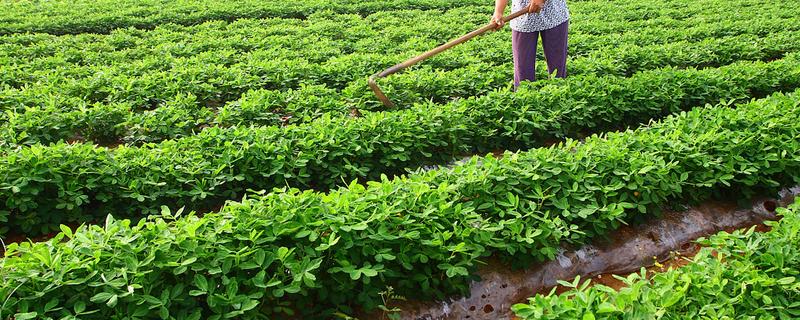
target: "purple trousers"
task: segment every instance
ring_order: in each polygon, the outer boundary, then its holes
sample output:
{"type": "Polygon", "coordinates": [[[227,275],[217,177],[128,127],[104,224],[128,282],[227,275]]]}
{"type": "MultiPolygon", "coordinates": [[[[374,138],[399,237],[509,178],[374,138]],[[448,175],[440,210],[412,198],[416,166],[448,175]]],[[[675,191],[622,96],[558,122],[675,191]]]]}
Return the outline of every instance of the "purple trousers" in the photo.
{"type": "Polygon", "coordinates": [[[537,78],[535,69],[537,54],[537,41],[541,33],[544,54],[548,67],[548,73],[552,75],[555,70],[555,76],[561,78],[565,78],[567,74],[566,70],[568,31],[569,20],[555,27],[547,30],[535,32],[524,32],[512,31],[512,42],[514,66],[514,84],[517,88],[522,81],[533,81],[537,78]]]}

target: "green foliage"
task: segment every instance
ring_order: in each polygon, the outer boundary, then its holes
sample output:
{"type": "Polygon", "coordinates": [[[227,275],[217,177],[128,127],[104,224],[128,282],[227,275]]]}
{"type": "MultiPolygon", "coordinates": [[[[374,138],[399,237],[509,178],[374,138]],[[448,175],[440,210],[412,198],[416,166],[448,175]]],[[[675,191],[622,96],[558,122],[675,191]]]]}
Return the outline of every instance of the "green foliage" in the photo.
{"type": "MultiPolygon", "coordinates": [[[[206,0],[198,1],[188,1],[184,0],[165,2],[153,0],[95,1],[50,1],[46,2],[5,0],[1,3],[9,9],[0,16],[4,22],[0,27],[0,34],[39,32],[55,34],[106,33],[114,29],[133,27],[141,29],[151,28],[164,24],[173,24],[192,25],[215,20],[233,20],[245,18],[266,18],[270,17],[303,18],[317,12],[334,11],[332,12],[366,15],[377,12],[407,9],[448,9],[456,3],[451,0],[399,0],[388,3],[380,1],[359,1],[349,0],[321,1],[317,0],[292,3],[248,0],[233,2],[222,2],[206,0]]],[[[486,5],[485,1],[472,0],[457,2],[462,6],[486,5]]]]}
{"type": "Polygon", "coordinates": [[[404,173],[406,169],[433,163],[441,163],[465,152],[536,147],[546,141],[566,137],[579,137],[586,133],[645,123],[652,118],[723,100],[742,100],[800,86],[800,66],[797,55],[792,54],[783,59],[767,63],[739,63],[716,69],[663,69],[640,73],[630,78],[610,77],[580,77],[563,79],[544,86],[523,87],[518,92],[496,91],[484,97],[462,100],[445,105],[423,104],[403,111],[366,113],[363,118],[354,119],[325,116],[307,124],[272,127],[207,128],[195,135],[140,147],[121,146],[113,150],[85,144],[36,145],[9,150],[0,157],[0,201],[9,213],[9,226],[32,235],[56,229],[59,224],[100,219],[110,213],[123,217],[153,214],[163,205],[201,209],[211,208],[241,197],[248,189],[265,190],[283,186],[328,189],[354,179],[379,179],[382,174],[392,175],[404,173]]]}
{"type": "MultiPolygon", "coordinates": [[[[387,301],[404,297],[437,298],[464,292],[481,260],[491,255],[517,265],[552,259],[561,245],[578,245],[627,223],[656,214],[661,206],[675,199],[702,200],[724,191],[747,196],[800,182],[800,92],[737,105],[751,99],[800,87],[799,7],[749,0],[677,2],[672,0],[578,1],[570,5],[574,20],[570,36],[570,78],[527,84],[514,93],[509,88],[511,56],[508,29],[467,43],[380,83],[401,107],[386,111],[364,84],[365,76],[486,23],[490,2],[441,0],[254,2],[120,0],[32,1],[0,0],[4,10],[0,14],[0,235],[12,231],[32,235],[61,231],[48,242],[11,244],[0,264],[0,319],[237,319],[346,317],[357,309],[379,309],[396,318],[387,301]],[[649,123],[647,127],[502,156],[477,157],[454,168],[404,174],[422,165],[441,164],[467,152],[527,149],[560,139],[649,123]],[[199,216],[182,211],[218,209],[226,200],[235,200],[216,212],[199,216]],[[104,225],[83,225],[74,230],[64,224],[94,223],[105,218],[104,225]],[[682,113],[692,107],[723,101],[720,105],[682,113]],[[659,124],[649,120],[681,112],[659,124]]],[[[795,316],[793,269],[743,279],[757,285],[746,293],[771,314],[795,316]],[[774,286],[792,287],[786,295],[774,286]]],[[[690,315],[700,315],[681,295],[681,285],[655,292],[690,315]]],[[[715,308],[708,318],[753,311],[698,295],[715,308]]],[[[777,247],[755,258],[784,262],[793,254],[777,247]]],[[[601,304],[603,312],[633,305],[601,304]]],[[[564,311],[591,318],[579,308],[564,311]]],[[[757,249],[759,244],[747,242],[742,248],[757,249]]]]}
{"type": "Polygon", "coordinates": [[[246,126],[253,125],[262,126],[307,123],[326,114],[339,115],[345,115],[349,110],[342,104],[343,98],[334,98],[340,93],[323,85],[303,85],[298,89],[290,89],[286,91],[260,90],[251,90],[246,93],[238,100],[221,107],[214,122],[218,125],[227,126],[246,126]]]}
{"type": "Polygon", "coordinates": [[[179,96],[168,102],[163,106],[153,110],[149,110],[139,113],[131,113],[125,122],[135,124],[128,128],[124,140],[128,141],[149,142],[153,140],[159,141],[166,138],[178,138],[189,134],[198,127],[198,123],[206,123],[214,116],[210,110],[196,107],[197,102],[197,98],[191,94],[186,96],[179,96]]]}
{"type": "MultiPolygon", "coordinates": [[[[279,125],[308,122],[325,114],[344,116],[354,107],[362,111],[384,110],[365,84],[365,77],[486,22],[486,7],[460,4],[447,10],[406,10],[379,12],[365,17],[349,13],[315,12],[303,20],[288,18],[205,22],[195,26],[161,25],[152,30],[120,29],[107,34],[87,34],[60,36],[41,34],[11,34],[0,39],[0,124],[0,147],[75,140],[106,144],[151,142],[185,136],[211,125],[279,125]],[[107,122],[100,131],[83,118],[97,118],[107,122]],[[288,99],[301,93],[312,94],[307,101],[288,99]],[[136,113],[130,117],[119,116],[122,111],[136,113]],[[191,105],[186,104],[186,96],[196,97],[191,105]],[[178,123],[154,119],[183,119],[178,123]]],[[[717,67],[741,60],[771,61],[800,48],[796,33],[800,26],[794,18],[800,11],[777,4],[759,4],[759,11],[720,11],[703,3],[682,4],[682,9],[695,14],[689,16],[650,0],[604,7],[592,2],[576,3],[572,8],[577,21],[570,34],[570,75],[628,75],[661,67],[717,67]],[[635,17],[617,12],[626,9],[656,15],[635,17]]],[[[429,101],[443,103],[508,88],[512,75],[509,33],[499,32],[467,43],[426,62],[423,66],[381,81],[393,100],[404,108],[429,101]]],[[[753,0],[737,0],[724,6],[748,5],[753,0]]],[[[540,61],[540,78],[544,78],[544,63],[540,61]]]]}
{"type": "Polygon", "coordinates": [[[109,217],[104,226],[83,226],[74,231],[67,230],[48,242],[11,244],[0,273],[0,299],[9,301],[2,307],[5,315],[15,313],[43,318],[71,317],[81,312],[81,319],[104,319],[122,314],[135,318],[215,319],[224,318],[256,319],[268,316],[328,317],[336,312],[351,314],[354,306],[370,309],[383,304],[382,294],[390,287],[400,297],[431,298],[464,291],[480,259],[493,255],[515,264],[552,259],[562,243],[577,244],[638,218],[652,215],[658,207],[675,198],[704,199],[722,188],[745,194],[760,190],[775,191],[781,185],[800,182],[800,95],[778,95],[732,109],[725,106],[700,108],[638,130],[591,137],[580,143],[571,139],[554,146],[520,153],[506,153],[502,159],[476,157],[463,165],[364,184],[356,184],[328,193],[288,189],[227,204],[219,213],[182,217],[163,208],[160,216],[134,223],[109,217]]]}
{"type": "Polygon", "coordinates": [[[531,298],[529,304],[517,304],[511,308],[522,319],[620,319],[692,319],[707,318],[722,319],[745,318],[770,319],[792,319],[800,317],[799,289],[800,257],[800,200],[788,209],[778,209],[782,221],[769,223],[773,230],[765,233],[756,233],[753,228],[746,231],[724,232],[698,242],[705,246],[693,259],[693,263],[678,269],[653,275],[648,279],[644,268],[640,273],[618,278],[624,282],[626,287],[618,291],[602,285],[588,287],[588,281],[581,284],[580,279],[563,284],[573,289],[563,293],[531,298]]]}

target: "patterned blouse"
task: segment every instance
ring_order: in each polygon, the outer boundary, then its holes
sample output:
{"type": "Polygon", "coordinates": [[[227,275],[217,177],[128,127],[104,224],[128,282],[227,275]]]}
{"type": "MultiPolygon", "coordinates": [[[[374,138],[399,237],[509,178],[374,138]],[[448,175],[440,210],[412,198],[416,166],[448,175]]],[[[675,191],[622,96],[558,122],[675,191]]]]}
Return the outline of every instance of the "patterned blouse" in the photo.
{"type": "MultiPolygon", "coordinates": [[[[532,13],[518,17],[510,22],[510,26],[512,30],[520,32],[532,32],[545,30],[553,28],[569,20],[569,11],[565,0],[546,0],[543,9],[538,13],[532,13]]],[[[531,0],[512,0],[512,13],[527,7],[531,0]]]]}

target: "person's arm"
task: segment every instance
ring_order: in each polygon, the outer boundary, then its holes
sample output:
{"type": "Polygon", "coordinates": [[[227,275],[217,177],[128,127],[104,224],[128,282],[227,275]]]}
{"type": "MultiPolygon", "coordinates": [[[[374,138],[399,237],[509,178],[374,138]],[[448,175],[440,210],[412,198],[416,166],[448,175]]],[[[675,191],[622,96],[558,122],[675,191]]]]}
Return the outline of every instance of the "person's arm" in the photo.
{"type": "Polygon", "coordinates": [[[506,5],[507,7],[508,0],[495,0],[495,8],[494,13],[491,19],[490,18],[490,23],[496,24],[496,30],[500,29],[504,26],[505,22],[503,20],[503,15],[506,5]]]}

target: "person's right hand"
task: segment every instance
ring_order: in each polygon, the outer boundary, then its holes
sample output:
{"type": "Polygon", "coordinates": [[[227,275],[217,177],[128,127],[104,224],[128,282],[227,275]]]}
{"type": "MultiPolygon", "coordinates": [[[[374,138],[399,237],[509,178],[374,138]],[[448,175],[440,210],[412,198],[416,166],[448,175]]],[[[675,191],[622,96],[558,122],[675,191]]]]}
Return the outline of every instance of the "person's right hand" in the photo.
{"type": "Polygon", "coordinates": [[[544,6],[544,0],[531,0],[531,1],[528,6],[528,13],[540,13],[544,6]]]}
{"type": "Polygon", "coordinates": [[[499,30],[504,26],[505,22],[504,22],[502,13],[498,14],[496,13],[491,17],[490,22],[491,23],[495,25],[495,30],[499,30]]]}

